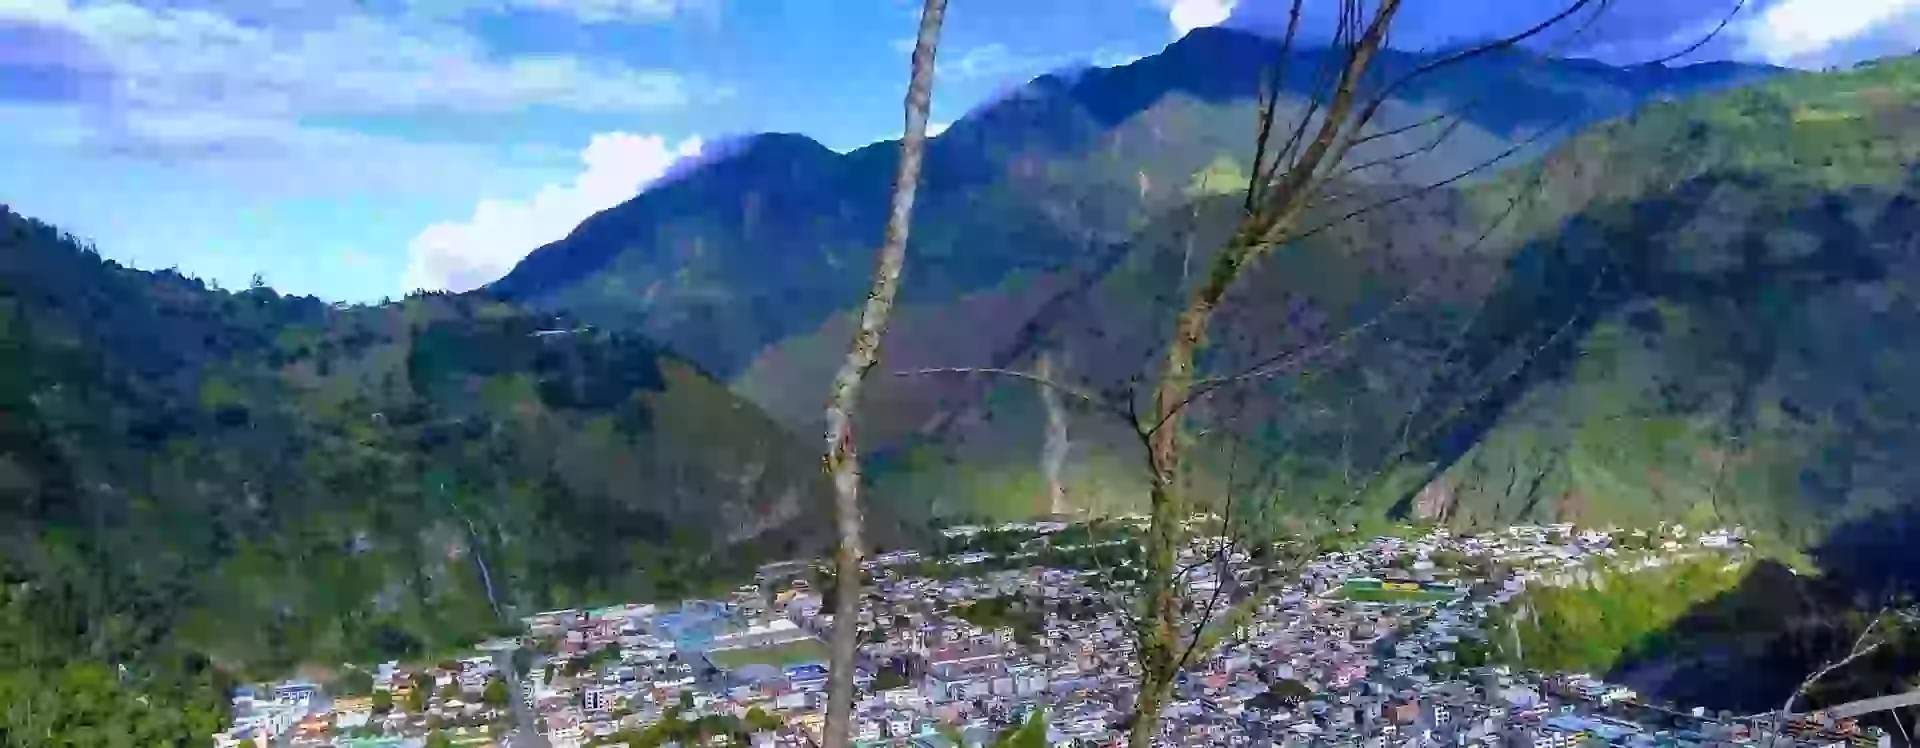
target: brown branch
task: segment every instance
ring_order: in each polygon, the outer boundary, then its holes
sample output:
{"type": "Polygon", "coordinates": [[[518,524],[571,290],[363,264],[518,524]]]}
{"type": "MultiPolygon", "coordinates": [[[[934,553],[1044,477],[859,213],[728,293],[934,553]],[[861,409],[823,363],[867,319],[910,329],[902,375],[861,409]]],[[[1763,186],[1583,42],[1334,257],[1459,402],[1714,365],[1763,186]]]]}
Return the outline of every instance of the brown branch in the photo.
{"type": "MultiPolygon", "coordinates": [[[[1177,673],[1185,668],[1200,640],[1226,586],[1225,575],[1229,560],[1229,550],[1233,545],[1229,531],[1235,501],[1233,496],[1239,457],[1239,440],[1232,441],[1227,479],[1223,492],[1226,505],[1222,522],[1222,544],[1214,558],[1218,565],[1214,590],[1187,646],[1173,666],[1173,672],[1177,673]]],[[[1180,578],[1173,581],[1179,585],[1185,577],[1183,573],[1180,578]]]]}
{"type": "Polygon", "coordinates": [[[1243,207],[1248,212],[1253,211],[1259,203],[1271,172],[1263,169],[1280,95],[1283,88],[1288,57],[1291,55],[1301,15],[1304,0],[1293,0],[1290,11],[1288,25],[1276,54],[1275,62],[1268,72],[1269,77],[1261,100],[1257,105],[1255,153],[1243,207]]]}
{"type": "Polygon", "coordinates": [[[1282,353],[1264,359],[1243,372],[1232,375],[1203,379],[1197,382],[1195,399],[1227,384],[1274,376],[1321,353],[1339,346],[1382,323],[1395,312],[1424,293],[1436,280],[1431,277],[1424,279],[1411,290],[1368,319],[1343,330],[1331,338],[1312,345],[1302,344],[1282,353]]]}
{"type": "Polygon", "coordinates": [[[1347,222],[1378,210],[1440,189],[1469,178],[1480,172],[1496,165],[1537,142],[1548,134],[1567,122],[1564,118],[1554,125],[1541,129],[1503,150],[1494,156],[1446,178],[1363,206],[1307,230],[1285,236],[1283,242],[1294,242],[1310,238],[1347,222]]]}
{"type": "MultiPolygon", "coordinates": [[[[1461,401],[1421,434],[1417,441],[1424,443],[1471,406],[1485,400],[1499,387],[1525,371],[1536,359],[1557,342],[1581,318],[1592,310],[1584,306],[1575,311],[1537,346],[1532,349],[1504,375],[1493,380],[1475,396],[1461,401]]],[[[1377,485],[1377,480],[1412,452],[1412,442],[1404,440],[1398,450],[1383,461],[1338,509],[1344,510],[1353,506],[1360,498],[1377,485]]],[[[1604,268],[1595,278],[1585,300],[1589,305],[1593,302],[1610,268],[1604,268]]]]}
{"type": "MultiPolygon", "coordinates": [[[[1515,34],[1498,39],[1430,61],[1399,77],[1382,88],[1376,97],[1359,111],[1352,128],[1354,132],[1361,132],[1394,93],[1418,78],[1493,52],[1513,47],[1558,25],[1582,9],[1600,0],[1574,0],[1567,7],[1545,20],[1515,34]]],[[[1353,142],[1349,140],[1333,163],[1338,163],[1352,146],[1353,142]]]]}
{"type": "MultiPolygon", "coordinates": [[[[1501,212],[1470,244],[1463,248],[1463,253],[1474,253],[1501,227],[1508,221],[1517,210],[1522,200],[1536,193],[1546,174],[1546,165],[1541,163],[1525,183],[1516,189],[1501,212]]],[[[1481,298],[1464,324],[1449,340],[1448,346],[1442,354],[1438,368],[1442,370],[1452,362],[1453,356],[1467,336],[1477,325],[1493,297],[1491,292],[1481,298]]],[[[1422,408],[1432,389],[1431,383],[1421,391],[1402,423],[1399,449],[1406,449],[1413,416],[1422,408]]]]}
{"type": "Polygon", "coordinates": [[[1126,414],[1113,403],[1084,390],[1035,373],[1012,369],[992,367],[935,367],[893,372],[893,376],[901,377],[937,375],[971,375],[976,374],[1006,377],[1028,381],[1082,401],[1124,418],[1126,414]]]}
{"type": "Polygon", "coordinates": [[[1746,5],[1746,0],[1737,0],[1726,15],[1722,17],[1715,27],[1705,35],[1687,47],[1679,51],[1651,61],[1645,64],[1661,65],[1692,53],[1710,42],[1726,29],[1730,23],[1746,5]]]}
{"type": "Polygon", "coordinates": [[[1792,716],[1794,703],[1822,679],[1831,673],[1846,666],[1878,649],[1886,640],[1871,637],[1884,619],[1886,612],[1882,609],[1859,634],[1847,654],[1826,664],[1812,672],[1790,694],[1777,712],[1782,721],[1792,716]]]}
{"type": "MultiPolygon", "coordinates": [[[[1403,296],[1376,316],[1309,350],[1301,346],[1259,362],[1240,374],[1203,380],[1195,384],[1197,392],[1183,406],[1226,383],[1272,376],[1295,364],[1333,347],[1380,323],[1394,311],[1420,294],[1434,279],[1428,278],[1408,294],[1403,296]]],[[[1313,235],[1365,213],[1464,178],[1495,164],[1554,130],[1550,127],[1542,129],[1512,148],[1445,181],[1353,212],[1327,224],[1289,238],[1289,242],[1313,235]]],[[[1363,164],[1344,171],[1342,175],[1353,173],[1388,160],[1397,160],[1436,149],[1465,120],[1455,115],[1454,121],[1438,136],[1421,148],[1393,157],[1363,164]]],[[[1522,189],[1510,200],[1501,214],[1472,242],[1462,249],[1469,251],[1482,245],[1513,213],[1526,190],[1522,189]]],[[[1400,133],[1422,125],[1445,120],[1449,113],[1442,113],[1408,126],[1362,138],[1358,142],[1400,133]]],[[[1567,39],[1586,33],[1593,19],[1589,19],[1567,39]]],[[[1543,167],[1528,184],[1536,186],[1544,175],[1543,167]]],[[[1601,8],[1605,7],[1611,0],[1601,0],[1601,8]]],[[[1161,425],[1157,423],[1149,432],[1161,425]]]]}
{"type": "MultiPolygon", "coordinates": [[[[1264,188],[1273,184],[1278,178],[1281,168],[1292,165],[1296,150],[1302,142],[1313,118],[1337,81],[1339,68],[1330,61],[1324,61],[1317,69],[1306,109],[1296,120],[1284,145],[1264,167],[1257,160],[1254,166],[1254,176],[1258,177],[1263,189],[1260,198],[1265,199],[1264,188]]],[[[1344,7],[1328,52],[1347,45],[1351,24],[1347,19],[1351,9],[1344,7]]],[[[1258,208],[1259,202],[1255,201],[1246,207],[1248,215],[1258,208]]],[[[1270,128],[1274,125],[1271,117],[1262,122],[1263,127],[1270,128]]]]}
{"type": "MultiPolygon", "coordinates": [[[[1455,117],[1432,139],[1424,145],[1409,150],[1363,162],[1357,165],[1343,169],[1338,173],[1327,178],[1328,183],[1344,181],[1362,171],[1381,166],[1393,164],[1430,153],[1446,142],[1466,121],[1463,117],[1455,117]]],[[[1441,115],[1422,122],[1437,121],[1445,115],[1441,115]]]]}
{"type": "Polygon", "coordinates": [[[835,622],[830,637],[830,669],[823,741],[826,748],[845,748],[849,739],[858,641],[854,623],[859,613],[863,524],[859,493],[861,475],[853,425],[863,380],[877,360],[903,268],[912,212],[926,138],[939,33],[944,19],[946,0],[924,0],[904,107],[904,130],[883,244],[880,250],[872,285],[849,351],[833,383],[826,411],[825,468],[834,489],[834,514],[837,533],[835,622]]]}
{"type": "MultiPolygon", "coordinates": [[[[1324,186],[1371,167],[1393,163],[1434,150],[1448,139],[1465,121],[1465,113],[1479,106],[1485,97],[1496,93],[1487,91],[1468,100],[1454,111],[1439,113],[1415,122],[1378,133],[1363,134],[1374,115],[1391,97],[1391,90],[1402,83],[1405,79],[1387,87],[1367,108],[1348,132],[1347,138],[1330,162],[1336,165],[1343,163],[1352,150],[1361,145],[1377,140],[1391,137],[1452,118],[1452,122],[1427,146],[1346,169],[1339,173],[1322,178],[1319,183],[1324,186]]],[[[1589,32],[1595,23],[1610,6],[1613,0],[1595,0],[1595,12],[1564,38],[1547,48],[1547,54],[1559,54],[1589,32]]],[[[1515,43],[1537,34],[1564,18],[1566,13],[1510,39],[1515,43]]],[[[1433,63],[1434,70],[1460,60],[1443,60],[1433,63]]],[[[1417,71],[1408,78],[1421,73],[1417,71]]]]}

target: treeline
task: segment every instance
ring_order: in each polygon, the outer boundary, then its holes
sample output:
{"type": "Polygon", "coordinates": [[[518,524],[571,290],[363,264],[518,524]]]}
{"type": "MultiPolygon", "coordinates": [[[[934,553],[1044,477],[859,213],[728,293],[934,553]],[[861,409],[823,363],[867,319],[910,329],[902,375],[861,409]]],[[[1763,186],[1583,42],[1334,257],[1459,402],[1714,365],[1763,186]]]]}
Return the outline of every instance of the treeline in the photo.
{"type": "Polygon", "coordinates": [[[230,682],[205,659],[112,618],[90,618],[83,594],[58,586],[10,578],[0,594],[0,692],[0,745],[65,747],[126,746],[200,746],[227,723],[230,682]]]}
{"type": "Polygon", "coordinates": [[[985,552],[997,554],[1008,554],[1034,550],[1045,547],[1076,546],[1137,539],[1141,531],[1130,524],[1100,518],[1084,523],[1077,523],[1051,534],[1025,529],[988,529],[969,535],[952,537],[936,536],[931,549],[936,555],[949,555],[970,552],[985,552]]]}

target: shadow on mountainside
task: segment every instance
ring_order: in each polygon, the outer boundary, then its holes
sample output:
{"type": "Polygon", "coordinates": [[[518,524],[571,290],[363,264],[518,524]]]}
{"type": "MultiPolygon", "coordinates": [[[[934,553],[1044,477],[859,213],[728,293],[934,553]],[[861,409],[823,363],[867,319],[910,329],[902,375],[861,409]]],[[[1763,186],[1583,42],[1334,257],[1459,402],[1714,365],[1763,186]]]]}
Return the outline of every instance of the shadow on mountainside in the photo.
{"type": "MultiPolygon", "coordinates": [[[[1536,485],[1575,448],[1596,411],[1612,419],[1687,419],[1714,423],[1722,451],[1791,429],[1819,441],[1835,454],[1802,454],[1812,462],[1835,457],[1855,466],[1870,457],[1900,478],[1897,485],[1915,485],[1889,456],[1841,426],[1859,426],[1880,437],[1907,430],[1920,419],[1868,413],[1871,396],[1884,392],[1886,371],[1867,349],[1833,348],[1864,333],[1863,324],[1887,325],[1895,340],[1910,337],[1919,318],[1887,298],[1901,296],[1896,276],[1909,271],[1911,228],[1920,224],[1911,195],[1870,188],[1825,192],[1742,174],[1711,174],[1686,181],[1655,200],[1597,206],[1567,221],[1551,239],[1531,243],[1514,254],[1491,296],[1436,369],[1424,404],[1414,410],[1410,462],[1433,466],[1426,480],[1416,481],[1399,497],[1395,514],[1411,513],[1414,494],[1484,445],[1493,430],[1522,423],[1560,436],[1533,440],[1531,448],[1559,451],[1533,478],[1536,485]],[[1608,372],[1638,389],[1610,389],[1582,366],[1618,367],[1631,353],[1642,369],[1608,372]],[[1600,402],[1595,391],[1621,402],[1600,402]]],[[[1508,519],[1577,516],[1581,507],[1542,505],[1570,498],[1525,486],[1527,475],[1514,475],[1504,497],[1526,503],[1499,516],[1508,519]]],[[[1799,492],[1839,500],[1873,478],[1806,464],[1807,472],[1774,481],[1799,481],[1799,492]]],[[[1724,520],[1741,519],[1716,503],[1712,510],[1724,520]]],[[[1721,457],[1731,473],[1743,469],[1737,459],[1721,457]]]]}
{"type": "MultiPolygon", "coordinates": [[[[1865,515],[1839,526],[1811,554],[1821,573],[1799,574],[1774,561],[1758,562],[1739,585],[1700,604],[1637,648],[1641,653],[1617,665],[1607,676],[1657,699],[1744,714],[1777,709],[1811,672],[1846,655],[1873,613],[1911,600],[1920,585],[1920,545],[1911,542],[1920,526],[1920,506],[1904,505],[1865,515]]],[[[1920,666],[1920,633],[1881,627],[1886,644],[1821,680],[1796,706],[1796,710],[1900,692],[1912,688],[1920,666]]],[[[1866,720],[1893,729],[1884,714],[1866,720]]]]}

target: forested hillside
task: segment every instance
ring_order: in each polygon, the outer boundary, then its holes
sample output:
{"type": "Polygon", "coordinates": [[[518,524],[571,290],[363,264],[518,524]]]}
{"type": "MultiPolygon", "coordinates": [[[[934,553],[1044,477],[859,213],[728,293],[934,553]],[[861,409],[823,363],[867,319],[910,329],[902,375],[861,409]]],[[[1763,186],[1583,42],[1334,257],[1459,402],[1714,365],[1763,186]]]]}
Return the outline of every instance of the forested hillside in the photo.
{"type": "MultiPolygon", "coordinates": [[[[1805,546],[1841,521],[1904,501],[1918,475],[1903,458],[1920,424],[1909,381],[1920,314],[1914,305],[1915,160],[1920,61],[1895,59],[1841,73],[1791,75],[1729,93],[1658,104],[1581,134],[1536,163],[1513,167],[1489,183],[1420,193],[1275,253],[1228,301],[1204,375],[1232,377],[1196,407],[1258,446],[1260,481],[1252,497],[1308,516],[1352,508],[1358,521],[1392,512],[1473,524],[1549,519],[1646,524],[1666,517],[1753,526],[1805,546]]],[[[1149,363],[1187,279],[1221,240],[1239,201],[1223,195],[1165,214],[1106,269],[1025,323],[1020,346],[967,360],[965,350],[925,365],[1036,369],[1044,353],[1060,378],[1096,393],[1118,391],[1149,363]]],[[[967,489],[1017,487],[1008,512],[1044,510],[1046,403],[1029,381],[975,374],[977,397],[892,416],[917,427],[915,447],[896,451],[878,479],[902,481],[921,506],[969,508],[967,489]]],[[[1060,473],[1079,506],[1104,507],[1138,494],[1138,445],[1114,416],[1068,399],[1070,454],[1060,473]]],[[[1329,219],[1403,191],[1390,186],[1363,186],[1321,212],[1329,219]]],[[[1210,449],[1224,471],[1229,449],[1210,449]]]]}
{"type": "MultiPolygon", "coordinates": [[[[139,272],[105,260],[52,227],[0,211],[0,468],[0,563],[9,582],[10,648],[0,687],[36,691],[42,678],[61,678],[46,695],[81,710],[81,693],[120,665],[163,681],[180,672],[249,674],[465,645],[514,615],[549,606],[688,595],[727,584],[757,559],[812,549],[820,523],[817,459],[759,412],[689,364],[632,334],[600,331],[471,296],[423,295],[372,308],[280,296],[264,286],[231,293],[172,272],[139,272]]],[[[54,712],[11,710],[0,730],[20,730],[54,712]]]]}
{"type": "MultiPolygon", "coordinates": [[[[1165,236],[1191,220],[1196,196],[1232,192],[1243,182],[1260,71],[1272,62],[1273,41],[1238,31],[1200,28],[1160,53],[1118,68],[1093,68],[1044,76],[961,119],[929,144],[897,323],[885,342],[888,369],[1033,361],[1037,342],[1054,328],[1075,327],[1130,340],[1158,341],[1157,298],[1177,290],[1177,282],[1125,288],[1106,279],[1124,262],[1140,264],[1141,236],[1165,236]]],[[[800,434],[819,429],[819,397],[845,344],[882,218],[897,145],[888,141],[841,156],[799,135],[765,135],[724,148],[706,163],[584,222],[565,239],[534,251],[488,293],[647,332],[707,367],[800,434]]],[[[1379,124],[1384,132],[1451,112],[1442,146],[1388,168],[1357,170],[1347,180],[1373,186],[1437,181],[1511,149],[1509,163],[1523,164],[1584,124],[1623,114],[1648,102],[1715,90],[1772,75],[1773,68],[1726,63],[1619,68],[1507,49],[1407,86],[1384,107],[1379,124]]],[[[947,513],[1020,516],[1047,509],[1049,472],[1073,471],[1071,505],[1090,511],[1125,507],[1130,479],[1100,451],[1071,451],[1059,470],[1043,467],[1040,423],[986,407],[981,387],[949,377],[883,377],[869,390],[862,442],[880,461],[876,497],[913,516],[947,513]],[[915,448],[957,419],[992,418],[963,474],[926,475],[897,467],[945,458],[915,448]],[[938,490],[923,496],[919,478],[938,490]]],[[[1302,115],[1334,54],[1304,47],[1290,58],[1282,84],[1285,116],[1302,115]]],[[[1351,159],[1359,164],[1435,140],[1439,127],[1413,127],[1356,148],[1351,159]]],[[[1053,362],[1060,372],[1111,371],[1112,355],[1090,353],[1053,362]]],[[[1224,209],[1204,216],[1197,247],[1214,246],[1231,217],[1224,209]]],[[[1387,51],[1378,64],[1388,78],[1422,63],[1422,55],[1387,51]]],[[[1358,282],[1335,265],[1309,284],[1342,287],[1358,282]]],[[[1154,264],[1157,282],[1184,265],[1154,264]]],[[[1030,390],[992,397],[1031,400],[1030,390]]]]}

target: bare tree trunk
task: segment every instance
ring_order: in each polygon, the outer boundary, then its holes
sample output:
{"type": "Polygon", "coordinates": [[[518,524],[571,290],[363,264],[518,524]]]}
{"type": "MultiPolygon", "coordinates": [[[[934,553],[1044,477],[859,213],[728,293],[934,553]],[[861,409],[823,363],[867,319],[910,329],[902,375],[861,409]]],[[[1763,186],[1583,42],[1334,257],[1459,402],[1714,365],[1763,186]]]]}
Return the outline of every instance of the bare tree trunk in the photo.
{"type": "MultiPolygon", "coordinates": [[[[1228,290],[1249,266],[1291,229],[1310,202],[1320,164],[1335,147],[1353,107],[1358,88],[1399,6],[1399,0],[1383,0],[1364,33],[1350,36],[1345,62],[1318,132],[1294,162],[1280,169],[1290,147],[1275,154],[1269,166],[1266,146],[1271,135],[1275,90],[1264,103],[1258,151],[1246,197],[1250,210],[1180,314],[1160,368],[1153,398],[1147,446],[1151,473],[1149,529],[1145,545],[1145,577],[1143,609],[1136,625],[1142,677],[1128,743],[1134,748],[1150,747],[1179,668],[1184,630],[1180,616],[1181,580],[1174,574],[1184,508],[1178,484],[1183,455],[1180,441],[1183,412],[1195,395],[1195,363],[1214,314],[1228,290]]],[[[1288,53],[1300,7],[1297,2],[1282,53],[1288,53]]],[[[1357,25],[1357,9],[1344,9],[1342,23],[1357,25]]],[[[1333,153],[1336,165],[1345,148],[1333,153]]]]}
{"type": "MultiPolygon", "coordinates": [[[[1284,129],[1275,129],[1284,68],[1293,47],[1305,0],[1292,0],[1288,24],[1278,52],[1278,65],[1260,93],[1254,155],[1239,226],[1193,288],[1164,349],[1148,413],[1142,421],[1130,392],[1123,406],[1107,405],[1109,411],[1127,420],[1141,438],[1150,479],[1150,511],[1137,616],[1133,620],[1140,680],[1131,720],[1129,746],[1147,748],[1159,733],[1161,710],[1171,699],[1173,682],[1192,654],[1207,651],[1231,625],[1207,632],[1215,601],[1190,631],[1180,612],[1188,601],[1177,557],[1187,534],[1182,524],[1190,509],[1183,496],[1184,412],[1189,405],[1227,384],[1271,376],[1304,355],[1321,350],[1380,321],[1378,317],[1337,337],[1330,343],[1269,358],[1241,374],[1198,379],[1195,367],[1217,308],[1245,271],[1278,246],[1300,241],[1409,198],[1445,187],[1507,158],[1518,146],[1455,175],[1352,210],[1334,206],[1325,188],[1363,169],[1421,155],[1437,147],[1457,127],[1448,125],[1432,143],[1349,168],[1342,165],[1353,150],[1444,119],[1438,117],[1382,131],[1369,131],[1370,124],[1399,89],[1426,75],[1529,40],[1573,18],[1583,9],[1605,10],[1610,0],[1561,0],[1559,12],[1512,35],[1433,58],[1378,86],[1361,102],[1362,89],[1403,0],[1337,0],[1339,13],[1331,46],[1334,65],[1324,70],[1305,111],[1284,129]],[[1331,220],[1303,225],[1314,209],[1333,213],[1331,220]]],[[[1052,379],[1051,367],[1043,360],[1037,373],[981,368],[925,369],[910,373],[986,373],[1029,380],[1099,406],[1103,401],[1052,379]]],[[[1228,624],[1245,619],[1265,598],[1263,581],[1218,620],[1228,624]]],[[[1190,245],[1183,254],[1182,289],[1192,256],[1190,245]]],[[[1299,552],[1311,556],[1315,546],[1305,543],[1299,552]]],[[[1746,2],[1736,0],[1729,20],[1746,2]]],[[[1343,477],[1350,474],[1343,455],[1343,477]]]]}
{"type": "Polygon", "coordinates": [[[947,0],[925,0],[913,57],[910,83],[904,104],[905,125],[888,220],[871,287],[849,353],[834,381],[826,412],[825,469],[833,485],[838,547],[836,555],[836,597],[830,645],[828,703],[822,744],[828,748],[843,748],[849,741],[857,644],[856,624],[862,597],[863,520],[859,497],[861,474],[852,426],[864,377],[877,361],[879,347],[898,288],[926,136],[938,40],[947,0]]]}

